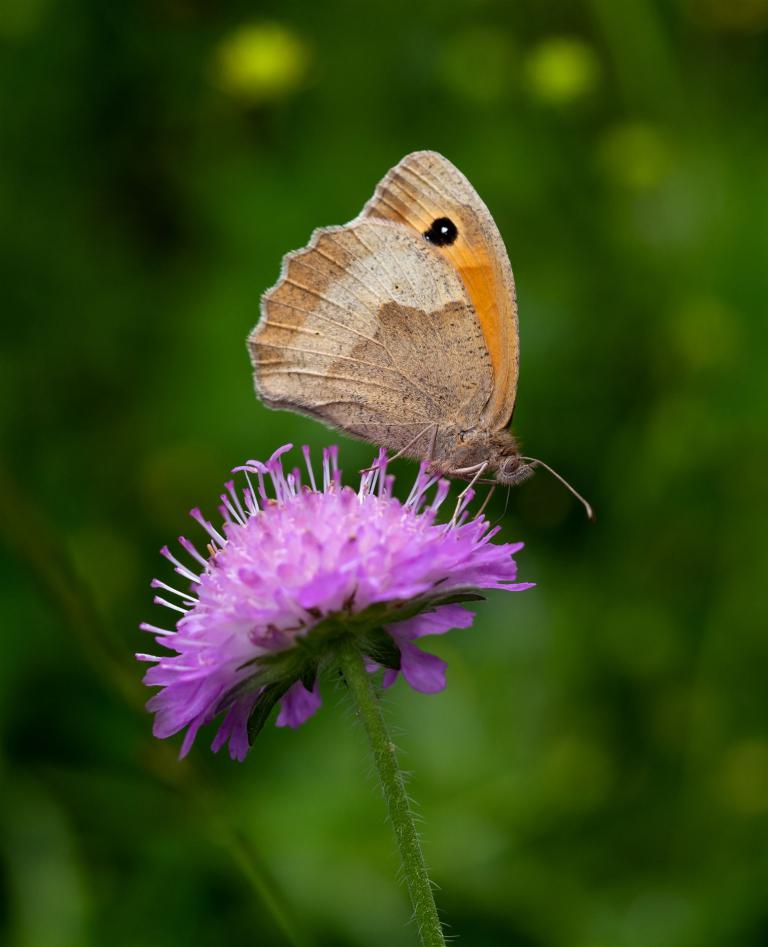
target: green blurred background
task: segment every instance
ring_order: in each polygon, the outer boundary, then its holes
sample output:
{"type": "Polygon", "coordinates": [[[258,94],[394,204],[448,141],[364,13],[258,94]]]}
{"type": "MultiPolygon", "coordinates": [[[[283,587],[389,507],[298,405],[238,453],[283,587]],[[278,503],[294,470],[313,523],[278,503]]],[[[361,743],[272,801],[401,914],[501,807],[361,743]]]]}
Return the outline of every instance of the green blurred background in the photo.
{"type": "MultiPolygon", "coordinates": [[[[766,552],[768,215],[768,0],[662,0],[301,2],[216,4],[205,0],[5,0],[0,11],[2,352],[0,356],[2,629],[2,938],[11,947],[218,945],[406,945],[416,942],[391,836],[360,733],[340,691],[326,681],[323,711],[296,733],[268,728],[243,766],[209,754],[205,734],[186,763],[175,762],[179,741],[153,742],[133,652],[149,645],[136,625],[153,617],[148,581],[165,570],[156,549],[190,527],[185,512],[197,503],[210,510],[231,466],[290,441],[318,446],[339,439],[310,420],[266,411],[254,398],[244,341],[285,251],[304,245],[313,227],[351,219],[387,169],[410,149],[438,148],[469,176],[496,216],[516,272],[521,315],[522,365],[516,425],[527,449],[570,476],[599,510],[593,526],[565,491],[543,474],[513,493],[503,520],[505,538],[526,540],[520,573],[539,587],[513,599],[493,594],[472,628],[433,642],[450,664],[448,690],[430,698],[398,685],[386,699],[424,821],[426,849],[445,918],[460,944],[532,947],[749,947],[768,943],[768,756],[766,552]]],[[[364,445],[346,442],[343,463],[352,474],[372,456],[364,445]]]]}

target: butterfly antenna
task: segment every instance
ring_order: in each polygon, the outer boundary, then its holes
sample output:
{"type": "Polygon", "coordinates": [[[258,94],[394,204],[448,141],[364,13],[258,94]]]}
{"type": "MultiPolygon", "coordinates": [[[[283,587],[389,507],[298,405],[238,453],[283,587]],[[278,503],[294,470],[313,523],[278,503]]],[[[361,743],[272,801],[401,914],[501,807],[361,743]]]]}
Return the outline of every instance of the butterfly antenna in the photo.
{"type": "Polygon", "coordinates": [[[521,457],[522,460],[533,465],[537,465],[544,468],[562,484],[563,484],[570,493],[584,506],[587,516],[590,521],[595,521],[596,517],[593,509],[591,505],[575,488],[550,466],[539,459],[527,457],[521,457]]]}

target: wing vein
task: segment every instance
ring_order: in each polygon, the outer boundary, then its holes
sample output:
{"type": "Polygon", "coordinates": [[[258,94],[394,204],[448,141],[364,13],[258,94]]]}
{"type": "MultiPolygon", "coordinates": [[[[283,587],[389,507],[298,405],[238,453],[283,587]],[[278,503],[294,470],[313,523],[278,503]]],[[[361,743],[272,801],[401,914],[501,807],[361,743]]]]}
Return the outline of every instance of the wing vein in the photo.
{"type": "MultiPolygon", "coordinates": [[[[414,299],[416,298],[416,289],[412,281],[398,260],[394,255],[390,255],[405,281],[409,285],[414,299]]],[[[354,227],[352,231],[355,238],[368,253],[370,257],[373,253],[369,245],[368,246],[354,227]]],[[[386,268],[392,278],[396,278],[395,275],[389,267],[386,268]]],[[[383,253],[379,255],[383,266],[383,260],[387,255],[383,253]]],[[[391,291],[389,295],[392,300],[391,291]]]]}
{"type": "MultiPolygon", "coordinates": [[[[358,275],[350,270],[345,269],[335,260],[323,252],[318,246],[316,248],[320,255],[332,262],[342,271],[345,276],[351,276],[366,289],[370,291],[371,287],[366,284],[358,275]]],[[[385,285],[375,272],[365,265],[364,260],[358,261],[364,266],[367,273],[375,278],[384,292],[389,294],[389,291],[385,285]]],[[[353,228],[351,233],[355,233],[353,228]]],[[[362,300],[358,300],[360,301],[362,305],[362,300]]]]}
{"type": "Polygon", "coordinates": [[[257,344],[283,351],[295,352],[303,354],[314,355],[334,360],[339,359],[350,361],[354,363],[389,372],[407,381],[409,380],[398,369],[378,363],[368,361],[357,358],[353,356],[343,355],[339,353],[332,353],[275,343],[263,342],[258,342],[257,344]]]}
{"type": "MultiPolygon", "coordinates": [[[[344,288],[349,295],[359,303],[362,308],[370,312],[374,312],[369,301],[364,300],[355,292],[345,285],[344,288]]],[[[327,276],[323,271],[312,265],[305,259],[301,263],[308,269],[322,277],[327,276]]],[[[338,262],[324,254],[317,245],[314,249],[318,254],[336,265],[340,269],[342,269],[338,262]]],[[[357,279],[361,285],[366,286],[356,275],[347,271],[343,271],[345,276],[350,275],[357,279]]]]}
{"type": "MultiPolygon", "coordinates": [[[[386,353],[391,356],[386,346],[374,338],[352,327],[336,321],[315,310],[308,310],[302,309],[292,304],[281,302],[276,302],[275,305],[280,305],[313,318],[317,318],[329,324],[350,332],[364,339],[385,349],[386,353]]],[[[266,327],[273,326],[280,328],[294,329],[290,326],[284,326],[267,317],[266,327]]],[[[305,332],[313,334],[311,330],[304,329],[301,327],[295,327],[305,332]]],[[[253,341],[258,343],[258,336],[253,341]]]]}
{"type": "MultiPolygon", "coordinates": [[[[443,189],[413,168],[407,165],[403,165],[400,170],[409,174],[439,198],[449,201],[456,202],[456,198],[452,196],[449,192],[443,189]]],[[[418,199],[418,195],[414,193],[414,196],[422,208],[427,209],[423,203],[418,199]]]]}
{"type": "MultiPolygon", "coordinates": [[[[396,181],[400,187],[422,210],[426,218],[432,219],[433,213],[420,198],[417,190],[414,190],[412,185],[403,179],[402,172],[411,170],[404,166],[397,177],[393,176],[393,181],[396,181]]],[[[419,175],[414,175],[423,181],[439,198],[441,195],[435,188],[430,186],[428,182],[419,175]]]]}
{"type": "Polygon", "coordinates": [[[376,196],[379,201],[384,204],[399,217],[401,221],[405,221],[407,224],[407,219],[400,208],[396,207],[394,203],[385,196],[385,194],[390,193],[382,187],[378,191],[376,196]]]}
{"type": "Polygon", "coordinates": [[[395,392],[402,395],[402,388],[396,388],[373,381],[369,379],[357,378],[350,376],[314,371],[309,369],[285,367],[283,368],[275,368],[270,371],[261,373],[262,377],[283,374],[296,374],[310,376],[320,378],[324,380],[330,379],[351,382],[355,384],[362,384],[395,392]]]}
{"type": "MultiPolygon", "coordinates": [[[[340,311],[346,313],[354,318],[359,319],[359,315],[353,311],[325,296],[316,290],[310,288],[300,283],[288,275],[286,275],[282,282],[293,286],[307,293],[336,308],[340,311]]],[[[286,304],[278,300],[279,304],[285,305],[286,304]]]]}

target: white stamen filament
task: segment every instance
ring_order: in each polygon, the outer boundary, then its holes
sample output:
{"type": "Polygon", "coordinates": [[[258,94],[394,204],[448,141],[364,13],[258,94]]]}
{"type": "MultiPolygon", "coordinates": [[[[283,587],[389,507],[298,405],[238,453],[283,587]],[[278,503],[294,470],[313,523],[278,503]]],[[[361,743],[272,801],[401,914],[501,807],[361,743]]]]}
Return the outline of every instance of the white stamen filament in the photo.
{"type": "Polygon", "coordinates": [[[222,494],[220,498],[225,509],[230,515],[233,521],[242,526],[246,524],[243,518],[234,506],[230,498],[226,494],[222,494]]]}
{"type": "Polygon", "coordinates": [[[243,521],[247,521],[248,517],[243,507],[233,482],[231,481],[226,484],[226,487],[230,495],[235,506],[243,521]]]}
{"type": "Polygon", "coordinates": [[[183,615],[187,614],[188,609],[178,605],[170,602],[159,596],[155,596],[154,600],[153,600],[155,604],[163,605],[163,606],[181,613],[183,615]]]}
{"type": "Polygon", "coordinates": [[[305,445],[302,449],[302,452],[304,456],[310,482],[313,492],[318,492],[313,469],[311,462],[310,451],[309,447],[305,445]]]}
{"type": "Polygon", "coordinates": [[[167,636],[176,635],[177,631],[171,630],[163,629],[148,623],[144,622],[139,625],[140,630],[156,635],[167,636]]]}
{"type": "Polygon", "coordinates": [[[214,541],[222,547],[226,545],[226,540],[202,514],[199,509],[194,509],[190,514],[208,533],[214,541]]]}
{"type": "Polygon", "coordinates": [[[204,568],[208,568],[208,563],[202,555],[198,551],[192,542],[184,537],[182,536],[178,538],[181,546],[201,564],[204,568]]]}
{"type": "Polygon", "coordinates": [[[328,492],[330,484],[330,472],[329,453],[327,448],[323,448],[323,492],[328,492]]]}
{"type": "Polygon", "coordinates": [[[150,585],[153,588],[161,588],[177,595],[195,604],[198,604],[198,599],[191,595],[175,588],[157,579],[153,579],[150,585]]]}
{"type": "Polygon", "coordinates": [[[244,473],[248,487],[243,493],[244,500],[249,516],[253,516],[260,512],[256,498],[256,494],[248,472],[244,470],[244,473]]]}

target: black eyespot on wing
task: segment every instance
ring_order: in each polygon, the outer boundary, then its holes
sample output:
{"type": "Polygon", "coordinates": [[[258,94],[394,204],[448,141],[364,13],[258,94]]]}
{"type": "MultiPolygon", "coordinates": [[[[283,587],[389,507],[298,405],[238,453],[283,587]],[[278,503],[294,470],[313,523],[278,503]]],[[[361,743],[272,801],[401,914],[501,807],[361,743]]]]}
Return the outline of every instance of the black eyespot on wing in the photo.
{"type": "Polygon", "coordinates": [[[427,241],[438,246],[446,246],[454,243],[458,235],[458,230],[455,224],[450,218],[445,217],[441,217],[434,220],[429,228],[423,235],[427,241]]]}

